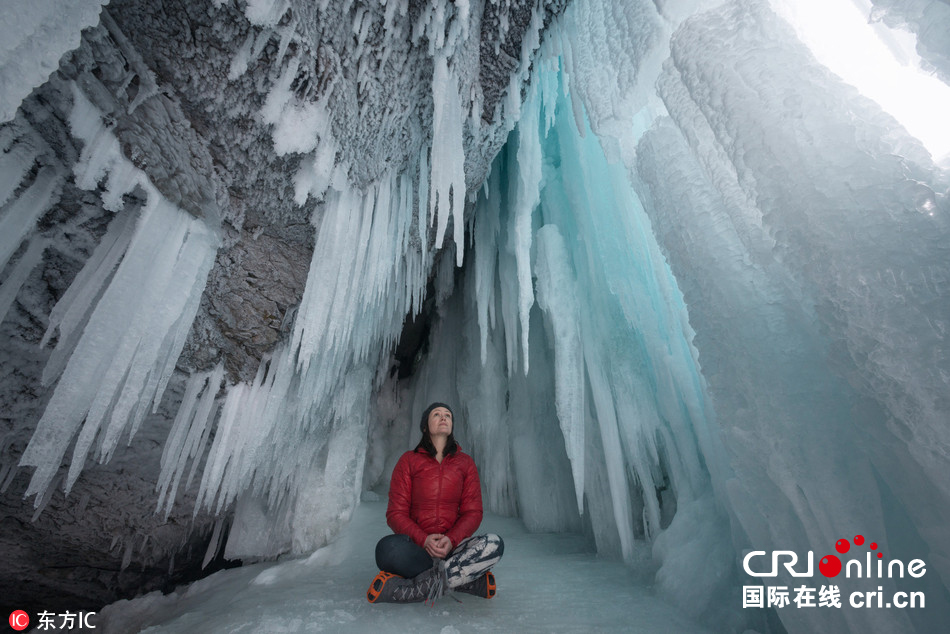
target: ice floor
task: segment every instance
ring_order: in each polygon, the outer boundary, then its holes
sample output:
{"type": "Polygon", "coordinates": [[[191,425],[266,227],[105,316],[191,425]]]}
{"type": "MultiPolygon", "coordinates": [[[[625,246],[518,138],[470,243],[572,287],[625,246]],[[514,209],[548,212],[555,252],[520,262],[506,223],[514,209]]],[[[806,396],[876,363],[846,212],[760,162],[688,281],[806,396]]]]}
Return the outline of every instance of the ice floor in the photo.
{"type": "Polygon", "coordinates": [[[304,559],[256,565],[222,571],[166,596],[156,592],[131,601],[120,601],[101,610],[98,631],[107,634],[201,632],[205,633],[356,632],[439,632],[445,634],[488,631],[545,632],[635,631],[645,633],[707,632],[700,625],[683,617],[680,611],[656,597],[648,586],[638,582],[629,567],[594,556],[580,536],[527,533],[519,520],[487,515],[478,532],[496,532],[506,540],[505,556],[495,569],[499,594],[489,601],[462,594],[445,596],[432,607],[421,604],[370,605],[365,598],[366,588],[376,572],[373,551],[377,539],[391,531],[385,526],[385,502],[364,502],[357,508],[346,537],[304,559]]]}

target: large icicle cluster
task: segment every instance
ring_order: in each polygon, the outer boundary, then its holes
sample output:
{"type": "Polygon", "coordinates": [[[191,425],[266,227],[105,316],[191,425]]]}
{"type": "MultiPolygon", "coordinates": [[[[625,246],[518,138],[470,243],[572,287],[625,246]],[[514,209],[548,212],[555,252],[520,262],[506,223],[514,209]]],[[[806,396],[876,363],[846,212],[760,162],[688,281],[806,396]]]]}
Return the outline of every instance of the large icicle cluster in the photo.
{"type": "MultiPolygon", "coordinates": [[[[665,6],[659,17],[652,3],[575,2],[561,21],[560,43],[575,113],[586,111],[608,157],[623,160],[648,217],[643,230],[655,235],[682,291],[702,371],[725,451],[704,434],[701,414],[684,427],[695,432],[720,503],[731,517],[734,547],[826,552],[840,535],[864,531],[886,536],[887,551],[905,559],[931,554],[937,575],[927,582],[935,596],[946,596],[944,515],[946,455],[947,377],[947,260],[945,256],[948,178],[894,120],[821,68],[764,1],[737,1],[709,11],[698,3],[665,6]],[[623,25],[638,15],[655,30],[629,39],[623,25]],[[670,54],[659,45],[671,33],[670,54]]],[[[683,552],[701,557],[700,541],[675,531],[702,517],[680,506],[671,528],[657,539],[653,553],[664,560],[657,582],[687,606],[703,605],[681,595],[695,569],[683,552]]],[[[638,331],[656,319],[667,334],[672,322],[642,300],[663,288],[651,284],[647,294],[630,286],[647,255],[633,247],[624,258],[590,258],[618,274],[607,287],[618,297],[638,300],[621,306],[638,331]]],[[[574,235],[590,243],[599,230],[576,223],[571,231],[536,228],[537,263],[544,262],[574,235]]],[[[561,323],[550,324],[555,355],[570,359],[572,301],[564,301],[561,323]]],[[[618,321],[580,327],[586,357],[587,336],[637,350],[619,337],[618,321]]],[[[697,368],[686,348],[641,368],[655,378],[671,367],[697,368]]],[[[827,626],[826,616],[799,612],[782,616],[788,626],[808,630],[827,626]]],[[[563,272],[535,270],[539,306],[544,310],[551,282],[563,272]]],[[[916,615],[888,613],[891,630],[923,625],[916,615]]],[[[853,627],[871,626],[866,612],[834,614],[853,627]]],[[[563,379],[555,379],[554,397],[565,438],[571,431],[561,416],[563,379]]],[[[592,157],[576,149],[551,154],[561,171],[574,156],[592,157]]],[[[516,322],[511,303],[500,308],[505,329],[516,322]]],[[[601,393],[600,402],[620,401],[631,390],[601,393]]],[[[530,117],[527,103],[516,140],[522,143],[530,117]]],[[[597,374],[587,367],[592,397],[597,404],[597,374]]],[[[612,379],[624,366],[615,362],[602,364],[612,379]]],[[[608,441],[594,454],[611,464],[608,441]]],[[[604,315],[602,305],[584,299],[592,315],[604,315]]],[[[632,399],[666,402],[657,391],[632,399]]],[[[576,218],[583,206],[565,191],[576,218]]],[[[476,261],[482,281],[493,265],[476,261]]],[[[482,306],[477,316],[487,324],[492,314],[482,306]]],[[[542,194],[541,215],[550,210],[542,194]]],[[[602,526],[591,506],[593,524],[602,526]]],[[[531,169],[522,158],[516,168],[531,169]]]]}
{"type": "MultiPolygon", "coordinates": [[[[302,65],[327,52],[293,33],[301,16],[322,15],[329,7],[263,1],[247,5],[246,14],[257,26],[280,33],[279,61],[291,38],[298,44],[295,55],[288,58],[261,114],[272,125],[276,153],[306,154],[294,179],[298,205],[311,198],[321,201],[312,221],[318,233],[304,295],[295,317],[291,338],[263,363],[254,382],[229,387],[203,474],[198,502],[219,512],[236,502],[236,518],[227,543],[227,556],[249,558],[272,556],[284,551],[305,552],[328,542],[346,522],[359,497],[375,376],[388,370],[389,355],[406,317],[419,313],[436,253],[448,243],[458,266],[463,262],[465,245],[466,159],[463,147],[464,135],[477,135],[479,99],[460,95],[460,75],[477,70],[467,52],[480,35],[469,27],[472,19],[468,3],[432,3],[410,13],[407,2],[389,2],[383,12],[361,7],[355,12],[353,28],[357,49],[352,55],[385,67],[406,45],[425,46],[432,62],[431,96],[433,108],[430,131],[411,130],[405,164],[389,166],[366,182],[355,177],[368,166],[351,164],[334,136],[339,131],[327,106],[339,86],[333,83],[302,85],[302,65]],[[451,224],[453,242],[444,242],[451,224]]],[[[538,39],[542,10],[537,7],[513,88],[518,95],[538,39]]],[[[261,49],[255,34],[232,64],[231,75],[238,75],[261,49]]],[[[382,132],[389,130],[407,116],[384,104],[382,132]]],[[[163,466],[162,482],[171,482],[182,457],[163,466]]],[[[370,68],[359,62],[358,85],[375,81],[370,68]]],[[[178,434],[199,439],[200,430],[178,434]]],[[[204,417],[195,417],[195,424],[205,425],[204,417]]]]}
{"type": "MultiPolygon", "coordinates": [[[[478,54],[484,5],[444,1],[417,7],[395,0],[382,6],[259,0],[237,7],[252,24],[226,72],[230,81],[243,80],[250,67],[267,76],[258,119],[270,127],[276,157],[301,156],[292,179],[295,205],[312,210],[316,241],[306,287],[288,339],[265,357],[254,380],[225,387],[225,398],[216,400],[225,374],[222,365],[189,378],[163,454],[157,487],[159,510],[169,513],[181,484],[202,476],[195,512],[205,508],[223,514],[238,505],[227,548],[232,557],[270,557],[289,550],[300,553],[326,543],[346,520],[360,492],[371,394],[406,317],[419,313],[436,255],[448,244],[458,266],[464,259],[468,173],[465,145],[498,133],[499,125],[484,128],[478,54]],[[431,110],[404,101],[416,92],[382,103],[385,72],[411,90],[415,74],[428,80],[421,97],[431,100],[431,110]],[[326,26],[352,19],[352,39],[327,30],[326,26]]],[[[175,164],[154,166],[145,158],[155,132],[135,121],[135,112],[168,124],[170,101],[144,102],[159,93],[155,76],[108,13],[68,72],[88,70],[104,59],[124,58],[136,72],[77,78],[70,127],[84,147],[74,171],[79,188],[101,189],[103,207],[116,216],[75,281],[52,311],[43,345],[56,341],[43,378],[56,389],[19,464],[36,467],[28,491],[41,509],[53,490],[60,465],[71,448],[65,487],[69,492],[93,447],[101,461],[109,459],[123,433],[134,434],[147,413],[157,408],[195,316],[218,242],[207,221],[184,215],[156,178],[178,175],[175,164]],[[102,114],[81,92],[102,97],[103,87],[131,100],[116,113],[102,114]],[[120,119],[116,132],[106,126],[113,114],[120,119]]],[[[5,263],[33,232],[37,219],[54,204],[65,170],[47,166],[23,181],[36,151],[28,142],[5,139],[1,187],[7,199],[22,181],[27,184],[5,208],[0,255],[5,263]]],[[[532,17],[511,77],[509,100],[492,102],[497,119],[505,111],[512,126],[547,9],[503,3],[492,8],[505,41],[510,11],[532,17]]],[[[0,290],[0,308],[10,306],[26,276],[42,258],[44,243],[34,240],[21,254],[0,290]]],[[[183,161],[191,161],[199,196],[215,188],[206,154],[193,161],[201,142],[188,125],[183,161]]],[[[223,17],[235,12],[216,1],[210,13],[223,17]]]]}
{"type": "MultiPolygon", "coordinates": [[[[91,190],[104,181],[103,202],[106,209],[118,213],[109,230],[70,288],[53,310],[44,344],[55,333],[58,341],[44,372],[44,382],[57,381],[53,395],[19,463],[36,467],[26,494],[36,494],[36,506],[41,506],[52,491],[51,485],[69,445],[75,443],[65,486],[69,492],[95,442],[100,461],[110,457],[124,431],[131,437],[149,411],[156,409],[183,347],[217,249],[217,229],[172,205],[157,191],[144,174],[124,158],[116,138],[105,125],[101,114],[74,85],[70,129],[85,146],[74,169],[77,186],[91,190]],[[147,197],[136,218],[136,210],[127,208],[122,196],[135,192],[147,197]]],[[[49,201],[45,199],[34,216],[44,211],[49,201]]],[[[31,196],[29,189],[18,201],[31,196]]]]}
{"type": "Polygon", "coordinates": [[[250,557],[271,554],[276,549],[254,550],[246,540],[260,531],[256,524],[247,536],[240,529],[254,505],[264,504],[271,514],[288,518],[275,524],[292,526],[292,534],[276,535],[281,550],[305,551],[326,542],[346,520],[359,495],[374,372],[398,336],[404,316],[419,309],[433,253],[422,248],[413,225],[420,204],[408,176],[387,176],[380,185],[363,192],[354,189],[328,190],[305,293],[296,317],[291,340],[263,365],[254,383],[230,388],[203,476],[199,501],[222,509],[248,490],[238,507],[238,518],[228,543],[229,555],[250,557]]]}

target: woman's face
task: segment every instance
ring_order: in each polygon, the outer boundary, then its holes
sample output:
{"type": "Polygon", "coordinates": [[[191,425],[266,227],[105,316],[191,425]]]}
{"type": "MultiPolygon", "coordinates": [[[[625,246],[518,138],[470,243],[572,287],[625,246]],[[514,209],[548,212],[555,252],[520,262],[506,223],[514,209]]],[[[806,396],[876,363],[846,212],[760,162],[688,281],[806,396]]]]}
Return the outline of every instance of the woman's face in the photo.
{"type": "Polygon", "coordinates": [[[430,436],[441,435],[447,436],[452,433],[453,425],[452,414],[447,408],[441,407],[437,407],[430,412],[428,418],[428,427],[430,436]]]}

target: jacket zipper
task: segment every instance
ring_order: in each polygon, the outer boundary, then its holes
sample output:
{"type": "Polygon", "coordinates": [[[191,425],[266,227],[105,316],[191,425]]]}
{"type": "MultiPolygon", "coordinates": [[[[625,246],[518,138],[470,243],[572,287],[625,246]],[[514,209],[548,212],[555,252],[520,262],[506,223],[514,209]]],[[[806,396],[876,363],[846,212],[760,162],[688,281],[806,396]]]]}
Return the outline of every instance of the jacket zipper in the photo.
{"type": "MultiPolygon", "coordinates": [[[[439,482],[437,498],[436,505],[436,521],[437,525],[441,524],[440,512],[441,510],[441,499],[443,478],[442,477],[442,462],[439,462],[439,482]]],[[[443,460],[444,463],[444,457],[443,460]]]]}

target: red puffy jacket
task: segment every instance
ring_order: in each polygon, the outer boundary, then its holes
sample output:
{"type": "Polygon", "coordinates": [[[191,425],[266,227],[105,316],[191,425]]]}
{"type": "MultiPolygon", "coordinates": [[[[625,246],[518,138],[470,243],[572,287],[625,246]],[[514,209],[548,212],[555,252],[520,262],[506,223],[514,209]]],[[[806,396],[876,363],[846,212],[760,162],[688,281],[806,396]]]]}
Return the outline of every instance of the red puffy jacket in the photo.
{"type": "Polygon", "coordinates": [[[441,464],[423,449],[419,448],[403,454],[395,466],[391,480],[387,513],[387,522],[396,534],[406,534],[421,547],[429,534],[437,533],[446,535],[452,543],[453,548],[466,538],[472,535],[479,525],[483,515],[479,476],[474,462],[471,457],[459,450],[444,457],[441,464]]]}

